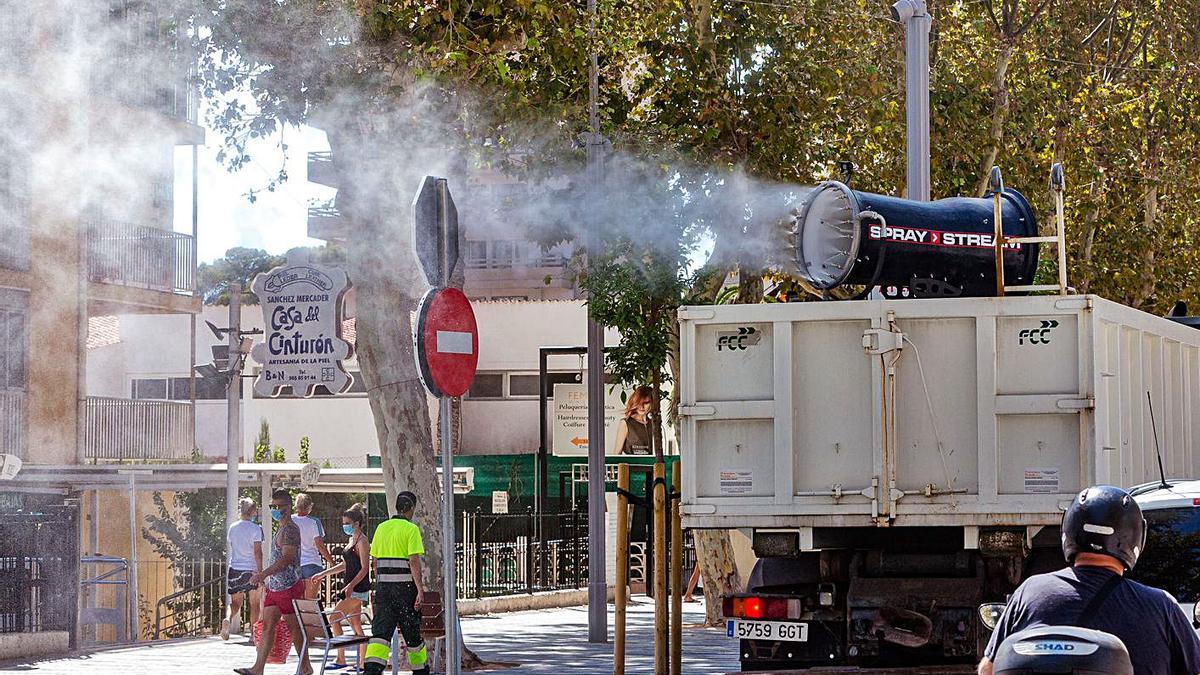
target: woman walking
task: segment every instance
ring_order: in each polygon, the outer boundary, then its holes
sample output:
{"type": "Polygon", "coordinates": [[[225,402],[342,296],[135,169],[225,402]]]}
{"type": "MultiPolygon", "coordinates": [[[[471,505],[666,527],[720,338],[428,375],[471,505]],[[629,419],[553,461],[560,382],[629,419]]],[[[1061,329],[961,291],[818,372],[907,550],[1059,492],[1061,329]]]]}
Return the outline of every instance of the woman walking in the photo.
{"type": "Polygon", "coordinates": [[[626,408],[622,419],[618,424],[616,437],[613,449],[616,454],[627,455],[652,455],[651,431],[648,418],[652,402],[653,391],[650,386],[639,386],[627,398],[626,408]]]}
{"type": "MultiPolygon", "coordinates": [[[[331,630],[336,635],[342,635],[342,623],[339,617],[344,617],[356,635],[365,635],[362,625],[362,613],[369,600],[371,586],[368,575],[370,543],[365,532],[365,508],[357,503],[342,514],[342,529],[350,538],[342,554],[342,562],[316,575],[314,581],[342,572],[343,584],[339,591],[339,600],[334,609],[337,613],[331,616],[331,630]]],[[[347,667],[344,649],[338,648],[335,662],[325,670],[335,670],[347,667]]],[[[362,669],[364,646],[360,644],[356,669],[362,669]]]]}

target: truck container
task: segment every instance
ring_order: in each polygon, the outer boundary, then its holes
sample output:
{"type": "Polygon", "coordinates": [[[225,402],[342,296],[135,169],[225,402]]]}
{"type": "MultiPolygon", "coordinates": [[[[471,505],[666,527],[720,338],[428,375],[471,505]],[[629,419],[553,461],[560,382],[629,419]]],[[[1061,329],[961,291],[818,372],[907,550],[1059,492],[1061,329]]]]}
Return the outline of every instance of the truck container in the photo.
{"type": "Polygon", "coordinates": [[[759,559],[744,596],[725,603],[746,669],[849,665],[893,667],[974,662],[987,635],[976,610],[982,602],[1001,601],[1028,575],[1062,566],[1058,525],[1065,508],[1082,487],[1099,483],[1131,486],[1160,478],[1159,460],[1166,477],[1195,477],[1200,459],[1200,330],[1090,295],[857,301],[688,307],[680,309],[681,371],[679,381],[683,474],[681,511],[685,527],[748,530],[759,559]],[[780,619],[773,631],[760,624],[772,617],[780,619]]]}

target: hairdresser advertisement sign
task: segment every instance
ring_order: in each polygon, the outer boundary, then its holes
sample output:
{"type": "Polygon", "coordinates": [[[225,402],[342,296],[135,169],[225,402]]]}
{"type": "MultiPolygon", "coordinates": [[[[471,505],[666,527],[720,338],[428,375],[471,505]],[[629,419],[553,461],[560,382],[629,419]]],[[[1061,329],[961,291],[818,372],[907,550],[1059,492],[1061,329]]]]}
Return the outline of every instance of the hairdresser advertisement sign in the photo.
{"type": "MultiPolygon", "coordinates": [[[[588,396],[585,384],[556,384],[553,389],[553,399],[551,403],[553,415],[552,451],[555,456],[588,456],[588,396]]],[[[606,389],[605,404],[605,430],[606,454],[613,455],[612,445],[616,436],[618,423],[624,411],[624,405],[621,400],[621,391],[606,389]]]]}
{"type": "Polygon", "coordinates": [[[335,395],[347,391],[352,380],[342,367],[342,360],[350,357],[351,345],[341,338],[343,295],[350,285],[346,271],[342,267],[311,263],[302,255],[290,258],[286,264],[256,276],[251,289],[260,300],[264,319],[264,341],[254,346],[251,356],[263,366],[254,384],[255,395],[311,397],[319,384],[335,395]]]}

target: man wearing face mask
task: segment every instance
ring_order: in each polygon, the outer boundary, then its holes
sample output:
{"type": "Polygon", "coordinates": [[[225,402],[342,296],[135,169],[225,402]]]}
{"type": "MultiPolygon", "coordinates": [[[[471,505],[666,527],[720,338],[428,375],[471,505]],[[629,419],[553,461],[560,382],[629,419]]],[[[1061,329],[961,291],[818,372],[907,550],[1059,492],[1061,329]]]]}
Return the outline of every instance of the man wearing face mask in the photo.
{"type": "Polygon", "coordinates": [[[279,528],[272,541],[272,564],[251,577],[250,584],[257,585],[265,581],[266,591],[262,613],[263,625],[262,638],[257,647],[257,659],[253,667],[233,669],[239,675],[262,675],[275,635],[276,627],[281,617],[290,630],[294,646],[301,661],[300,675],[311,675],[313,669],[303,651],[303,639],[293,605],[293,600],[304,598],[305,585],[300,575],[300,558],[299,551],[301,540],[300,530],[291,518],[292,496],[283,489],[274,491],[271,501],[271,516],[279,528]]]}

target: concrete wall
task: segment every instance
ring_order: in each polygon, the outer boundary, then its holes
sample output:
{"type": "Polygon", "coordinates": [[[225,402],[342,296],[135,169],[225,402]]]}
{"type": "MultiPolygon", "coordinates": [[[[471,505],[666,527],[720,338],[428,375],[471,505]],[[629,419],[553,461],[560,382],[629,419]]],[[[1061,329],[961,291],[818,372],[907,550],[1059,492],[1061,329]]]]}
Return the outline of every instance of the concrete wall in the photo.
{"type": "Polygon", "coordinates": [[[47,631],[31,633],[12,633],[0,634],[0,658],[5,660],[14,659],[32,659],[38,657],[62,657],[68,653],[69,639],[69,633],[65,631],[47,631]]]}

